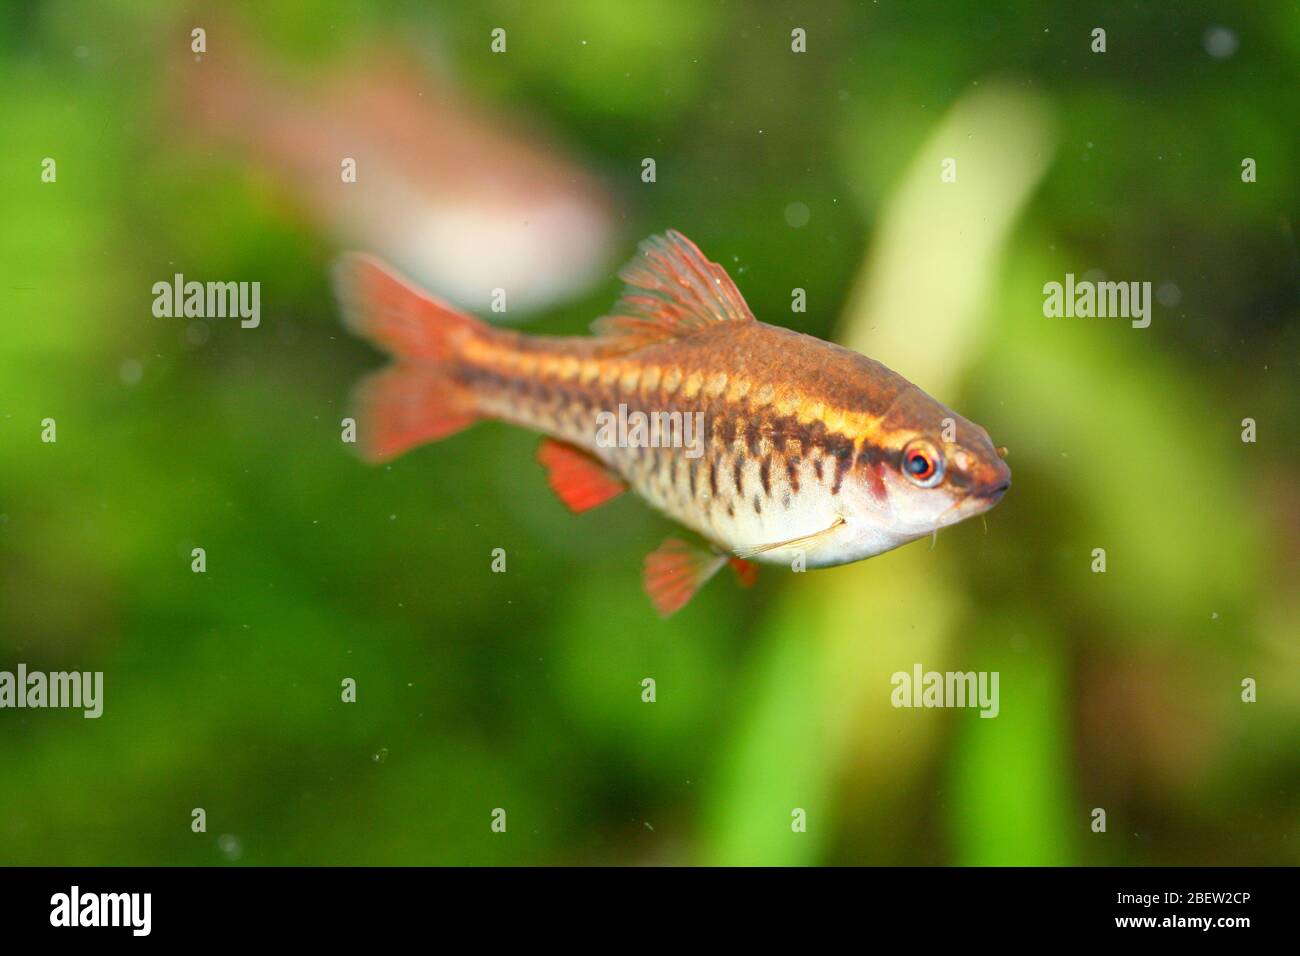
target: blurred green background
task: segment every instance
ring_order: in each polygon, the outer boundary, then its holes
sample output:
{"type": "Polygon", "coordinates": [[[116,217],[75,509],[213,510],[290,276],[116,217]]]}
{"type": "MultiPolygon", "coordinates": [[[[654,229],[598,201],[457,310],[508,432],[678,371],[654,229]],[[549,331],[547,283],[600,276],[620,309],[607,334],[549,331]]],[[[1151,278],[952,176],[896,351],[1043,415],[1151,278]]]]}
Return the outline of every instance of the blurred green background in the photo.
{"type": "MultiPolygon", "coordinates": [[[[856,3],[665,2],[220,4],[218,8],[48,0],[0,10],[0,668],[103,670],[105,713],[0,710],[0,864],[1294,864],[1300,861],[1300,649],[1297,645],[1297,378],[1300,13],[1296,4],[856,3]],[[377,469],[360,464],[338,438],[351,384],[383,358],[341,331],[327,276],[351,219],[255,143],[277,124],[199,132],[185,96],[192,28],[209,22],[210,58],[237,41],[269,72],[317,89],[367,51],[402,50],[433,87],[453,88],[503,129],[521,127],[600,185],[606,226],[592,280],[512,320],[538,332],[579,333],[617,297],[615,270],[646,234],[675,226],[730,270],[759,318],[853,345],[912,379],[1007,444],[1016,487],[990,515],[859,565],[797,575],[766,567],[750,592],[720,576],[675,618],[658,620],[640,588],[641,561],[671,526],[631,496],[575,518],[547,490],[532,435],[491,422],[377,469]],[[1044,319],[1041,286],[1067,274],[1151,282],[1159,297],[1148,330],[1114,319],[1044,319]],[[1001,714],[891,708],[890,674],[913,667],[1000,672],[1001,714]],[[262,282],[262,325],[153,317],[153,282],[187,278],[262,282]],[[957,183],[939,181],[942,158],[958,159],[957,183]],[[191,573],[191,548],[206,549],[207,573],[191,573]],[[1241,702],[1242,679],[1258,681],[1258,703],[1241,702]],[[1094,27],[1107,29],[1107,52],[1090,52],[1094,27]],[[57,420],[57,443],[39,440],[44,418],[57,420]],[[41,182],[43,158],[57,159],[57,182],[41,182]],[[1256,159],[1258,181],[1242,183],[1242,158],[1256,159]],[[807,290],[808,311],[790,311],[794,287],[807,290]],[[494,548],[508,553],[507,573],[490,572],[494,548]],[[357,681],[357,703],[340,702],[345,677],[357,681]],[[806,30],[807,53],[791,52],[792,29],[806,30]],[[1258,422],[1258,442],[1240,440],[1245,417],[1258,422]],[[1090,571],[1096,547],[1107,549],[1107,573],[1090,571]],[[656,182],[641,181],[642,158],[656,158],[656,182]],[[507,833],[489,828],[496,807],[508,811],[507,833]],[[207,832],[191,832],[194,807],[206,809],[207,832]],[[508,31],[505,54],[489,48],[496,27],[508,31]]],[[[341,121],[324,94],[317,114],[287,104],[284,118],[324,128],[341,121]]],[[[491,170],[511,157],[489,145],[462,163],[491,170]]],[[[449,201],[415,171],[429,204],[449,201]]]]}

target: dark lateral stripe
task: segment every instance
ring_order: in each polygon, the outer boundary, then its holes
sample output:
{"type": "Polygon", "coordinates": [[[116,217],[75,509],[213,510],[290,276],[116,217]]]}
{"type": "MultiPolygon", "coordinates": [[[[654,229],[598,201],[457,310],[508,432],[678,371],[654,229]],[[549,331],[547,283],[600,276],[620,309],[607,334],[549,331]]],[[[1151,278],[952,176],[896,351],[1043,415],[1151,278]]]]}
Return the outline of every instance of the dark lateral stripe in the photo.
{"type": "MultiPolygon", "coordinates": [[[[600,410],[614,411],[621,402],[631,411],[705,413],[705,443],[719,441],[724,455],[738,442],[751,457],[759,458],[763,451],[764,438],[778,452],[797,441],[802,457],[811,457],[818,482],[826,481],[821,456],[835,458],[832,492],[837,494],[848,468],[858,465],[867,466],[891,460],[896,451],[867,442],[857,449],[851,436],[828,430],[820,419],[802,423],[797,417],[772,414],[768,406],[753,407],[746,399],[734,404],[718,398],[700,403],[679,401],[675,395],[621,394],[616,384],[608,386],[600,379],[585,385],[576,381],[507,373],[495,368],[466,362],[455,367],[454,380],[489,394],[507,396],[544,414],[553,414],[558,406],[585,414],[600,410]]],[[[738,492],[742,485],[738,459],[735,473],[738,492]]],[[[791,485],[797,492],[797,478],[791,473],[791,485]]]]}
{"type": "Polygon", "coordinates": [[[859,449],[855,462],[855,467],[865,467],[879,464],[886,461],[890,454],[889,450],[868,442],[859,449]]]}
{"type": "Polygon", "coordinates": [[[760,464],[760,481],[765,496],[770,496],[771,489],[770,480],[770,458],[764,457],[760,464]]]}
{"type": "Polygon", "coordinates": [[[836,495],[840,491],[844,475],[848,472],[852,464],[852,455],[851,451],[847,454],[836,453],[835,458],[835,474],[831,489],[831,494],[836,495]]]}
{"type": "Polygon", "coordinates": [[[798,495],[800,488],[800,484],[799,473],[801,460],[798,456],[787,459],[786,466],[786,470],[789,484],[792,492],[798,495]]]}

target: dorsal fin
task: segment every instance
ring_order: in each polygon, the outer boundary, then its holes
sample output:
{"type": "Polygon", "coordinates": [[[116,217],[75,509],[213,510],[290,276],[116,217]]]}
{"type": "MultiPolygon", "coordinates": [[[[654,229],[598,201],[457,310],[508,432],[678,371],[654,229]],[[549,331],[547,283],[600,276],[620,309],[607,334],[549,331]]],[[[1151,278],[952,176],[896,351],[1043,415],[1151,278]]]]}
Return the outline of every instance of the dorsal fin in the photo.
{"type": "Polygon", "coordinates": [[[637,256],[620,271],[619,276],[626,284],[624,292],[611,314],[595,321],[592,330],[602,337],[625,340],[632,347],[691,333],[721,322],[753,322],[754,317],[737,288],[721,265],[710,262],[690,240],[674,229],[662,235],[651,236],[639,244],[637,256]]]}

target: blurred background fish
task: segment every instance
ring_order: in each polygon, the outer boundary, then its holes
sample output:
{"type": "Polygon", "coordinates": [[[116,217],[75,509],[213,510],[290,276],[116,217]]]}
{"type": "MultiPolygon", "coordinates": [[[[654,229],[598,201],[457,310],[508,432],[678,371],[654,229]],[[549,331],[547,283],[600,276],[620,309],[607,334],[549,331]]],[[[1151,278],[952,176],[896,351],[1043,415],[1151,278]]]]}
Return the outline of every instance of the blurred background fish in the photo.
{"type": "Polygon", "coordinates": [[[474,104],[446,74],[420,67],[398,41],[361,47],[341,63],[316,71],[259,54],[247,30],[228,19],[204,19],[207,51],[197,57],[184,48],[173,60],[174,116],[197,140],[226,148],[230,161],[263,170],[340,244],[373,250],[458,305],[487,311],[494,289],[508,290],[507,310],[527,314],[584,291],[603,270],[613,232],[613,208],[602,180],[565,152],[533,122],[474,104]]]}

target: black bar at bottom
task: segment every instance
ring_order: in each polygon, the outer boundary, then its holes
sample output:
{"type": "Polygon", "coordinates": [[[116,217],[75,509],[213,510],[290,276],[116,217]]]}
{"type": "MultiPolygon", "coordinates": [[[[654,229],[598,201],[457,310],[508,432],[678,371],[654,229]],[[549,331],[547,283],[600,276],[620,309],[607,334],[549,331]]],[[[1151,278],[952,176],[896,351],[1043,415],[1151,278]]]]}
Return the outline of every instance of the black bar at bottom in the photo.
{"type": "Polygon", "coordinates": [[[1296,881],[1294,869],[818,869],[814,870],[624,869],[364,869],[0,868],[0,925],[5,939],[75,937],[83,944],[116,937],[209,942],[277,938],[329,943],[396,932],[544,938],[557,934],[570,941],[625,930],[628,940],[706,924],[734,939],[765,934],[777,923],[796,931],[802,923],[816,923],[818,936],[833,928],[845,928],[856,939],[871,940],[879,930],[913,928],[927,943],[948,938],[994,940],[1107,935],[1145,940],[1202,937],[1229,944],[1261,930],[1275,935],[1291,924],[1296,881]]]}

